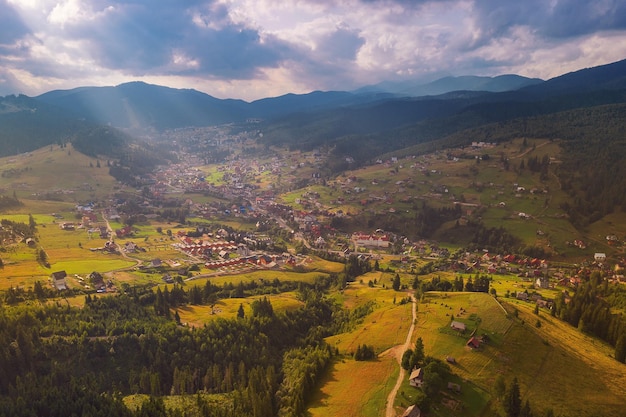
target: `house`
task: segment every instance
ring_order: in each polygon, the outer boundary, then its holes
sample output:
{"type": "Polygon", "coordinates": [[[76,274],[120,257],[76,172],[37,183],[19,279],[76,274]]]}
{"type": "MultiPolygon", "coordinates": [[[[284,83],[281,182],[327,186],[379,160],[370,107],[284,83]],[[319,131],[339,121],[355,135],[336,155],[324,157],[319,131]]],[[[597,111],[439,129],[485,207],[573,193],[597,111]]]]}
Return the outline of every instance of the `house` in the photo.
{"type": "Polygon", "coordinates": [[[148,265],[148,267],[154,267],[152,268],[160,267],[162,266],[162,262],[160,259],[156,258],[155,257],[148,265]]]}
{"type": "Polygon", "coordinates": [[[447,356],[446,359],[447,362],[451,364],[456,364],[456,360],[455,358],[451,356],[447,356]]]}
{"type": "Polygon", "coordinates": [[[402,415],[402,417],[420,417],[421,415],[421,410],[415,405],[411,405],[406,409],[402,415]]]}
{"type": "Polygon", "coordinates": [[[475,337],[471,337],[466,344],[466,346],[470,347],[472,349],[477,349],[479,348],[481,344],[481,340],[475,337]]]}
{"type": "Polygon", "coordinates": [[[116,236],[119,238],[128,237],[126,236],[131,236],[133,232],[131,226],[128,225],[120,229],[115,230],[116,236]]]}
{"type": "Polygon", "coordinates": [[[409,381],[410,385],[417,388],[421,388],[423,384],[424,380],[424,372],[422,368],[419,368],[412,371],[409,377],[409,381]]]}
{"type": "Polygon", "coordinates": [[[102,289],[105,288],[104,278],[101,274],[96,271],[93,271],[93,272],[89,274],[88,278],[94,288],[98,289],[102,289]]]}
{"type": "Polygon", "coordinates": [[[135,253],[137,250],[137,246],[135,242],[129,241],[125,243],[124,247],[124,251],[128,253],[135,253]]]}
{"type": "Polygon", "coordinates": [[[461,332],[463,332],[466,330],[466,326],[465,323],[460,322],[456,321],[452,321],[450,325],[450,327],[454,330],[461,332]]]}
{"type": "Polygon", "coordinates": [[[66,290],[67,288],[66,280],[65,279],[67,275],[66,271],[62,270],[64,271],[58,271],[51,274],[52,283],[55,288],[60,291],[62,290],[66,290]]]}
{"type": "Polygon", "coordinates": [[[606,254],[604,253],[595,253],[594,256],[594,260],[597,262],[604,262],[606,259],[606,254]]]}
{"type": "Polygon", "coordinates": [[[536,279],[535,286],[542,289],[546,289],[549,288],[549,278],[543,274],[536,279]]]}
{"type": "Polygon", "coordinates": [[[64,222],[59,224],[59,228],[63,230],[71,231],[75,230],[75,226],[74,223],[68,222],[64,222]]]}

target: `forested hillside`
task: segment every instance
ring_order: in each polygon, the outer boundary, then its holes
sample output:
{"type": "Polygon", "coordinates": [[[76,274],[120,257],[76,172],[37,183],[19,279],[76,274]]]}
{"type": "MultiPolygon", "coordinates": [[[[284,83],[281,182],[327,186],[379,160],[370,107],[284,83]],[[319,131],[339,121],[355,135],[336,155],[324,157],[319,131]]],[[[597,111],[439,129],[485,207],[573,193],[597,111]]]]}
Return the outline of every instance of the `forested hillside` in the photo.
{"type": "MultiPolygon", "coordinates": [[[[25,300],[45,300],[51,293],[39,283],[29,292],[13,289],[5,295],[6,306],[0,312],[0,367],[3,377],[0,383],[0,415],[12,417],[38,415],[59,416],[78,415],[129,416],[134,414],[123,407],[120,397],[132,394],[145,394],[151,397],[135,415],[155,415],[153,408],[163,409],[159,396],[204,393],[197,396],[196,410],[187,410],[185,415],[244,416],[297,416],[304,411],[305,401],[318,376],[334,353],[321,339],[337,329],[349,327],[349,316],[330,300],[323,297],[324,292],[337,285],[339,281],[320,279],[314,285],[298,284],[302,308],[283,313],[275,313],[269,300],[263,297],[252,302],[250,310],[241,309],[237,319],[217,319],[201,328],[191,328],[181,325],[179,315],[171,310],[187,304],[214,305],[225,289],[208,283],[204,287],[191,286],[187,289],[177,285],[161,290],[134,288],[118,296],[93,297],[88,294],[83,308],[71,308],[59,302],[52,304],[16,304],[25,300]],[[216,401],[207,394],[220,394],[221,401],[216,401]]],[[[271,290],[255,285],[252,291],[261,292],[271,290]]],[[[251,289],[241,288],[241,297],[248,296],[251,289]]],[[[284,282],[285,290],[294,286],[284,282]]]]}
{"type": "MultiPolygon", "coordinates": [[[[561,187],[571,198],[561,207],[569,214],[571,223],[579,227],[583,227],[616,210],[626,210],[626,185],[623,158],[626,153],[626,104],[617,104],[579,109],[542,116],[523,118],[483,126],[479,128],[462,131],[436,142],[433,146],[446,147],[465,145],[472,141],[492,141],[495,137],[502,141],[523,137],[534,137],[560,140],[565,152],[561,161],[557,161],[554,167],[560,181],[561,187]]],[[[417,152],[419,148],[409,149],[403,152],[417,152]]]]}

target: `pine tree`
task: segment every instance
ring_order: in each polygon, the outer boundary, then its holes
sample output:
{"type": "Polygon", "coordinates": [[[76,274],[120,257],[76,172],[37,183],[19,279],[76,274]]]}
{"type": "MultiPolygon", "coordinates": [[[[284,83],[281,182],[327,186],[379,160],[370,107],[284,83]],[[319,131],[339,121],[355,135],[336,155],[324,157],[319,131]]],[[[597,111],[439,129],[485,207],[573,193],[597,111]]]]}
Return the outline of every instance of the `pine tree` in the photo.
{"type": "Polygon", "coordinates": [[[411,359],[411,369],[420,367],[425,359],[424,347],[422,338],[419,336],[415,343],[415,345],[411,359]]]}
{"type": "Polygon", "coordinates": [[[245,313],[243,308],[243,304],[242,306],[241,302],[237,313],[237,317],[241,319],[243,319],[245,317],[245,313]]]}
{"type": "Polygon", "coordinates": [[[521,402],[520,391],[518,381],[516,377],[515,377],[505,395],[504,399],[503,404],[507,417],[520,417],[521,407],[521,402]]]}
{"type": "Polygon", "coordinates": [[[396,273],[395,278],[394,276],[392,287],[395,291],[399,291],[400,289],[400,278],[399,274],[396,273]]]}
{"type": "Polygon", "coordinates": [[[523,407],[521,408],[519,416],[522,417],[533,417],[533,414],[531,410],[530,405],[528,400],[526,400],[523,407]]]}

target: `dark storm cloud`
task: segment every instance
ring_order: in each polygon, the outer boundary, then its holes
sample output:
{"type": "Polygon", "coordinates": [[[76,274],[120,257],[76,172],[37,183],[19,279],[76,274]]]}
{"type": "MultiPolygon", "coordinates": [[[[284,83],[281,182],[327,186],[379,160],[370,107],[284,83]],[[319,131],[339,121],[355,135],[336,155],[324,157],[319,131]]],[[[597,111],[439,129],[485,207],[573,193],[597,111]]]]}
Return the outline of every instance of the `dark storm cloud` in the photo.
{"type": "Polygon", "coordinates": [[[360,36],[357,30],[341,27],[339,27],[334,31],[327,34],[319,39],[318,42],[317,48],[319,56],[329,60],[353,60],[355,59],[359,49],[364,45],[365,39],[360,36]]]}
{"type": "Polygon", "coordinates": [[[4,0],[0,0],[0,56],[14,54],[19,52],[19,49],[16,44],[19,40],[30,33],[29,29],[27,27],[22,21],[20,17],[10,5],[4,0]]]}
{"type": "Polygon", "coordinates": [[[74,38],[88,41],[92,58],[105,67],[143,75],[148,74],[164,75],[169,74],[196,74],[219,78],[245,79],[254,77],[261,67],[276,67],[292,50],[288,44],[270,36],[262,38],[258,30],[234,23],[229,18],[225,6],[216,3],[167,1],[158,3],[158,7],[151,1],[129,1],[113,3],[100,2],[96,19],[75,24],[66,28],[74,38]]]}
{"type": "Polygon", "coordinates": [[[591,1],[587,0],[558,0],[553,5],[547,0],[530,0],[510,2],[506,2],[499,0],[476,0],[474,5],[480,27],[484,29],[485,38],[502,36],[515,26],[526,26],[539,35],[549,38],[567,38],[607,30],[626,29],[626,3],[622,0],[591,1]]]}

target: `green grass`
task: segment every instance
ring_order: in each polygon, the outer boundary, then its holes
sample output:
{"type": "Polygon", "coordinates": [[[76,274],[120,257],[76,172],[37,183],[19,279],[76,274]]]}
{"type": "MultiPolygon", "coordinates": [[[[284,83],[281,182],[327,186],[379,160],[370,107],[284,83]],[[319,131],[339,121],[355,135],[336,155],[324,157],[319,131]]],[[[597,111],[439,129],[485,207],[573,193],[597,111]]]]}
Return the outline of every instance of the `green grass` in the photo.
{"type": "Polygon", "coordinates": [[[177,308],[182,322],[191,326],[198,327],[218,318],[233,319],[237,317],[237,313],[240,305],[243,305],[245,317],[249,317],[252,313],[251,305],[255,300],[266,297],[270,300],[273,310],[277,313],[294,310],[302,307],[303,303],[296,299],[295,293],[289,292],[278,294],[272,294],[242,298],[232,298],[219,300],[213,308],[209,306],[200,306],[188,305],[177,308]]]}
{"type": "MultiPolygon", "coordinates": [[[[198,409],[196,395],[168,395],[170,396],[163,396],[165,408],[179,411],[181,414],[189,411],[192,415],[196,415],[202,411],[198,409]]],[[[144,394],[135,394],[124,397],[123,400],[124,404],[131,410],[136,411],[140,409],[142,404],[149,399],[149,396],[144,394]]],[[[213,394],[199,393],[198,395],[205,401],[214,404],[219,404],[230,403],[233,399],[227,394],[213,394]]]]}

